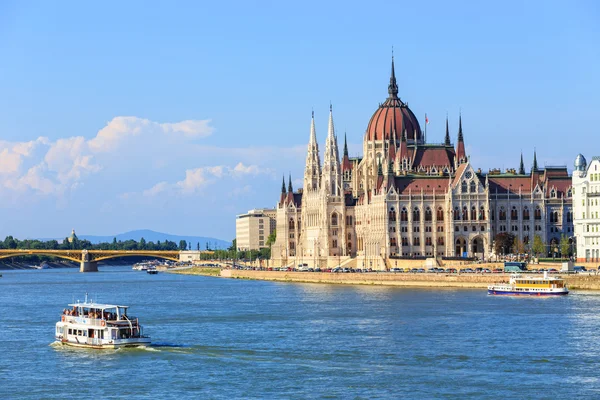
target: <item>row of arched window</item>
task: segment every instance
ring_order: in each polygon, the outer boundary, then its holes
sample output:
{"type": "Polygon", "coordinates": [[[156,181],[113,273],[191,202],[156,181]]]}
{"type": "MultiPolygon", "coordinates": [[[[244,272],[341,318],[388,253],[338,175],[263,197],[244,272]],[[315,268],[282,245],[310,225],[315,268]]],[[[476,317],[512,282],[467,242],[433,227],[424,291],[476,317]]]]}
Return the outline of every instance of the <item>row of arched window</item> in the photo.
{"type": "Polygon", "coordinates": [[[464,220],[462,221],[471,220],[486,220],[486,214],[484,206],[480,206],[478,213],[476,206],[472,206],[469,214],[469,209],[465,206],[463,206],[462,211],[457,207],[454,208],[453,214],[454,220],[464,220]]]}
{"type": "Polygon", "coordinates": [[[467,186],[470,193],[475,193],[477,188],[476,185],[475,181],[471,181],[468,185],[466,181],[463,181],[461,185],[461,192],[463,193],[467,193],[467,186]]]}
{"type": "MultiPolygon", "coordinates": [[[[401,240],[401,245],[404,247],[409,246],[409,241],[407,237],[402,237],[401,240]]],[[[426,238],[425,236],[425,246],[432,246],[433,242],[431,237],[427,236],[426,238]]],[[[444,246],[445,242],[444,241],[444,237],[438,237],[436,241],[437,245],[444,246]]],[[[413,246],[420,246],[420,237],[413,237],[413,246]]],[[[397,246],[397,240],[395,237],[391,237],[393,238],[390,238],[390,246],[397,246]]]]}

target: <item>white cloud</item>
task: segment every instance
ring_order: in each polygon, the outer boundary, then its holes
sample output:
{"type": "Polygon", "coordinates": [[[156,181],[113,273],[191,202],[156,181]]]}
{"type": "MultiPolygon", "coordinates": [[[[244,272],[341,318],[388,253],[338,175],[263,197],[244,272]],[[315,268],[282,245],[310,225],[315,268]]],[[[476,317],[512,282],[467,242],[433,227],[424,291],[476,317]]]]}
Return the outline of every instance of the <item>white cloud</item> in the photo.
{"type": "MultiPolygon", "coordinates": [[[[30,191],[37,194],[62,196],[66,191],[76,188],[85,178],[98,172],[107,166],[125,161],[138,162],[131,153],[137,149],[143,152],[154,146],[161,151],[173,152],[182,142],[195,138],[205,137],[213,133],[214,129],[210,125],[210,120],[189,120],[173,123],[160,123],[141,118],[120,116],[114,118],[91,139],[80,136],[62,138],[52,141],[45,137],[40,137],[36,140],[24,142],[12,142],[0,141],[0,175],[4,176],[0,184],[0,189],[18,192],[30,191]]],[[[162,161],[156,163],[159,167],[167,164],[162,161]]]]}
{"type": "Polygon", "coordinates": [[[192,138],[199,138],[206,137],[210,135],[214,132],[214,128],[209,125],[212,120],[187,120],[182,122],[174,123],[167,123],[159,124],[165,133],[180,133],[187,137],[192,138]]]}
{"type": "MultiPolygon", "coordinates": [[[[173,192],[180,195],[189,195],[201,192],[201,190],[217,181],[231,178],[235,179],[245,175],[254,175],[270,173],[270,170],[260,168],[256,165],[245,165],[240,162],[233,167],[225,166],[208,166],[191,169],[186,170],[184,179],[171,184],[162,181],[151,188],[143,191],[142,195],[146,197],[151,197],[166,192],[173,192]]],[[[123,198],[126,194],[121,195],[123,198]]]]}
{"type": "Polygon", "coordinates": [[[180,135],[186,138],[200,138],[208,136],[214,132],[214,128],[209,125],[212,120],[188,120],[175,123],[158,123],[145,119],[129,116],[130,117],[120,116],[114,118],[103,128],[98,132],[97,136],[89,141],[89,146],[90,150],[97,153],[114,151],[123,143],[132,138],[138,137],[155,138],[161,135],[180,135]]]}

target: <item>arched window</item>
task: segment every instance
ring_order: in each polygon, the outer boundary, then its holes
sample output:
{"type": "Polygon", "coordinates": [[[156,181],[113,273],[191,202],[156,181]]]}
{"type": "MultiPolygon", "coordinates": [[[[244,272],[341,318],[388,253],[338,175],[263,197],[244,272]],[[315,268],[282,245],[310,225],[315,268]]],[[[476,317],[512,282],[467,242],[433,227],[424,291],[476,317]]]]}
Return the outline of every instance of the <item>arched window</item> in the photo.
{"type": "Polygon", "coordinates": [[[439,221],[443,221],[444,219],[444,213],[442,207],[439,207],[437,210],[437,220],[439,221]]]}
{"type": "Polygon", "coordinates": [[[530,219],[530,215],[528,207],[525,207],[523,211],[523,220],[528,220],[530,219]]]}
{"type": "Polygon", "coordinates": [[[464,180],[461,184],[461,192],[463,193],[467,193],[467,182],[465,181],[464,180]]]}
{"type": "Polygon", "coordinates": [[[413,221],[420,221],[420,212],[418,207],[415,207],[413,211],[413,221]]]}
{"type": "Polygon", "coordinates": [[[477,218],[477,214],[476,207],[474,206],[472,206],[471,211],[471,220],[476,220],[477,218]]]}
{"type": "Polygon", "coordinates": [[[389,221],[391,222],[395,222],[396,220],[396,212],[394,208],[392,207],[389,212],[389,221]]]}
{"type": "Polygon", "coordinates": [[[476,186],[475,181],[471,181],[470,184],[470,191],[471,193],[475,193],[476,191],[476,186]]]}
{"type": "Polygon", "coordinates": [[[541,220],[541,210],[539,206],[536,206],[534,213],[534,216],[535,220],[541,220]]]}
{"type": "Polygon", "coordinates": [[[331,217],[331,225],[333,226],[337,226],[338,222],[338,217],[337,213],[333,213],[331,217]]]}
{"type": "Polygon", "coordinates": [[[559,215],[557,211],[554,211],[553,215],[554,217],[554,222],[557,223],[559,222],[559,215]]]}
{"type": "Polygon", "coordinates": [[[454,220],[460,220],[460,212],[458,207],[455,207],[454,212],[454,220]]]}
{"type": "Polygon", "coordinates": [[[408,221],[408,213],[406,208],[404,206],[401,211],[401,221],[405,221],[404,222],[408,221]]]}
{"type": "Polygon", "coordinates": [[[518,218],[518,214],[517,210],[515,206],[513,206],[511,210],[511,220],[517,220],[518,218]]]}
{"type": "Polygon", "coordinates": [[[294,230],[295,228],[295,226],[293,218],[290,218],[289,221],[289,228],[290,230],[294,230]]]}
{"type": "Polygon", "coordinates": [[[431,207],[427,207],[425,213],[425,221],[432,221],[432,212],[430,208],[431,207]]]}
{"type": "Polygon", "coordinates": [[[469,219],[467,207],[465,206],[463,207],[462,216],[462,220],[467,221],[469,219]]]}
{"type": "Polygon", "coordinates": [[[504,207],[501,207],[500,211],[499,212],[499,220],[506,220],[506,210],[505,212],[504,207]]]}
{"type": "Polygon", "coordinates": [[[484,220],[486,219],[485,210],[484,206],[481,206],[479,212],[479,220],[484,220]]]}

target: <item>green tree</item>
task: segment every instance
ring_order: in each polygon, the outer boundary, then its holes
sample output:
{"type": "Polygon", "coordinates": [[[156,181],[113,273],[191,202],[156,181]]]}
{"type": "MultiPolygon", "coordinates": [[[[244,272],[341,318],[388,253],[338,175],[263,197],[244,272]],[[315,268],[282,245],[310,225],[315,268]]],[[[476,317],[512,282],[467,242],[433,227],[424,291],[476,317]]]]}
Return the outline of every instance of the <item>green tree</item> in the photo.
{"type": "Polygon", "coordinates": [[[274,231],[268,236],[266,244],[269,248],[270,249],[275,242],[276,240],[276,230],[272,230],[274,231]]]}
{"type": "Polygon", "coordinates": [[[140,240],[138,247],[141,250],[145,250],[146,248],[146,242],[144,238],[142,237],[140,240]]]}
{"type": "Polygon", "coordinates": [[[230,251],[234,251],[235,252],[237,244],[237,239],[233,238],[231,246],[227,249],[230,251]]]}
{"type": "Polygon", "coordinates": [[[562,234],[564,235],[561,235],[560,244],[560,249],[562,258],[567,258],[569,255],[570,246],[569,241],[566,235],[562,234]]]}
{"type": "Polygon", "coordinates": [[[536,257],[541,253],[543,253],[545,249],[545,245],[540,235],[534,235],[532,250],[536,257]]]}
{"type": "Polygon", "coordinates": [[[494,250],[497,255],[504,254],[508,254],[513,251],[513,247],[515,243],[515,238],[513,234],[507,232],[504,232],[497,234],[494,240],[494,250]]]}
{"type": "Polygon", "coordinates": [[[17,247],[17,241],[11,236],[7,236],[4,241],[4,246],[8,249],[16,249],[17,247]]]}

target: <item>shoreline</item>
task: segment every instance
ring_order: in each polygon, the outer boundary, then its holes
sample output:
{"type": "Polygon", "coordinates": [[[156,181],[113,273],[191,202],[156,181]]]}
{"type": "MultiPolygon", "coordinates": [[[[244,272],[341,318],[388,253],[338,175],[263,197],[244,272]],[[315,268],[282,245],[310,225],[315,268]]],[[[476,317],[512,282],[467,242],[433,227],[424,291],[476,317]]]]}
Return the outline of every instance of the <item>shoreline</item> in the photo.
{"type": "MultiPolygon", "coordinates": [[[[298,272],[280,271],[270,271],[238,270],[194,267],[185,270],[175,271],[169,271],[169,273],[218,277],[222,278],[256,280],[295,283],[315,283],[330,284],[384,286],[432,288],[453,288],[476,289],[486,288],[490,284],[500,281],[508,280],[510,275],[506,273],[484,274],[464,274],[426,273],[422,274],[383,272],[363,273],[298,272]]],[[[572,275],[560,274],[552,274],[564,279],[569,289],[582,290],[600,290],[600,275],[576,274],[572,275]]]]}

